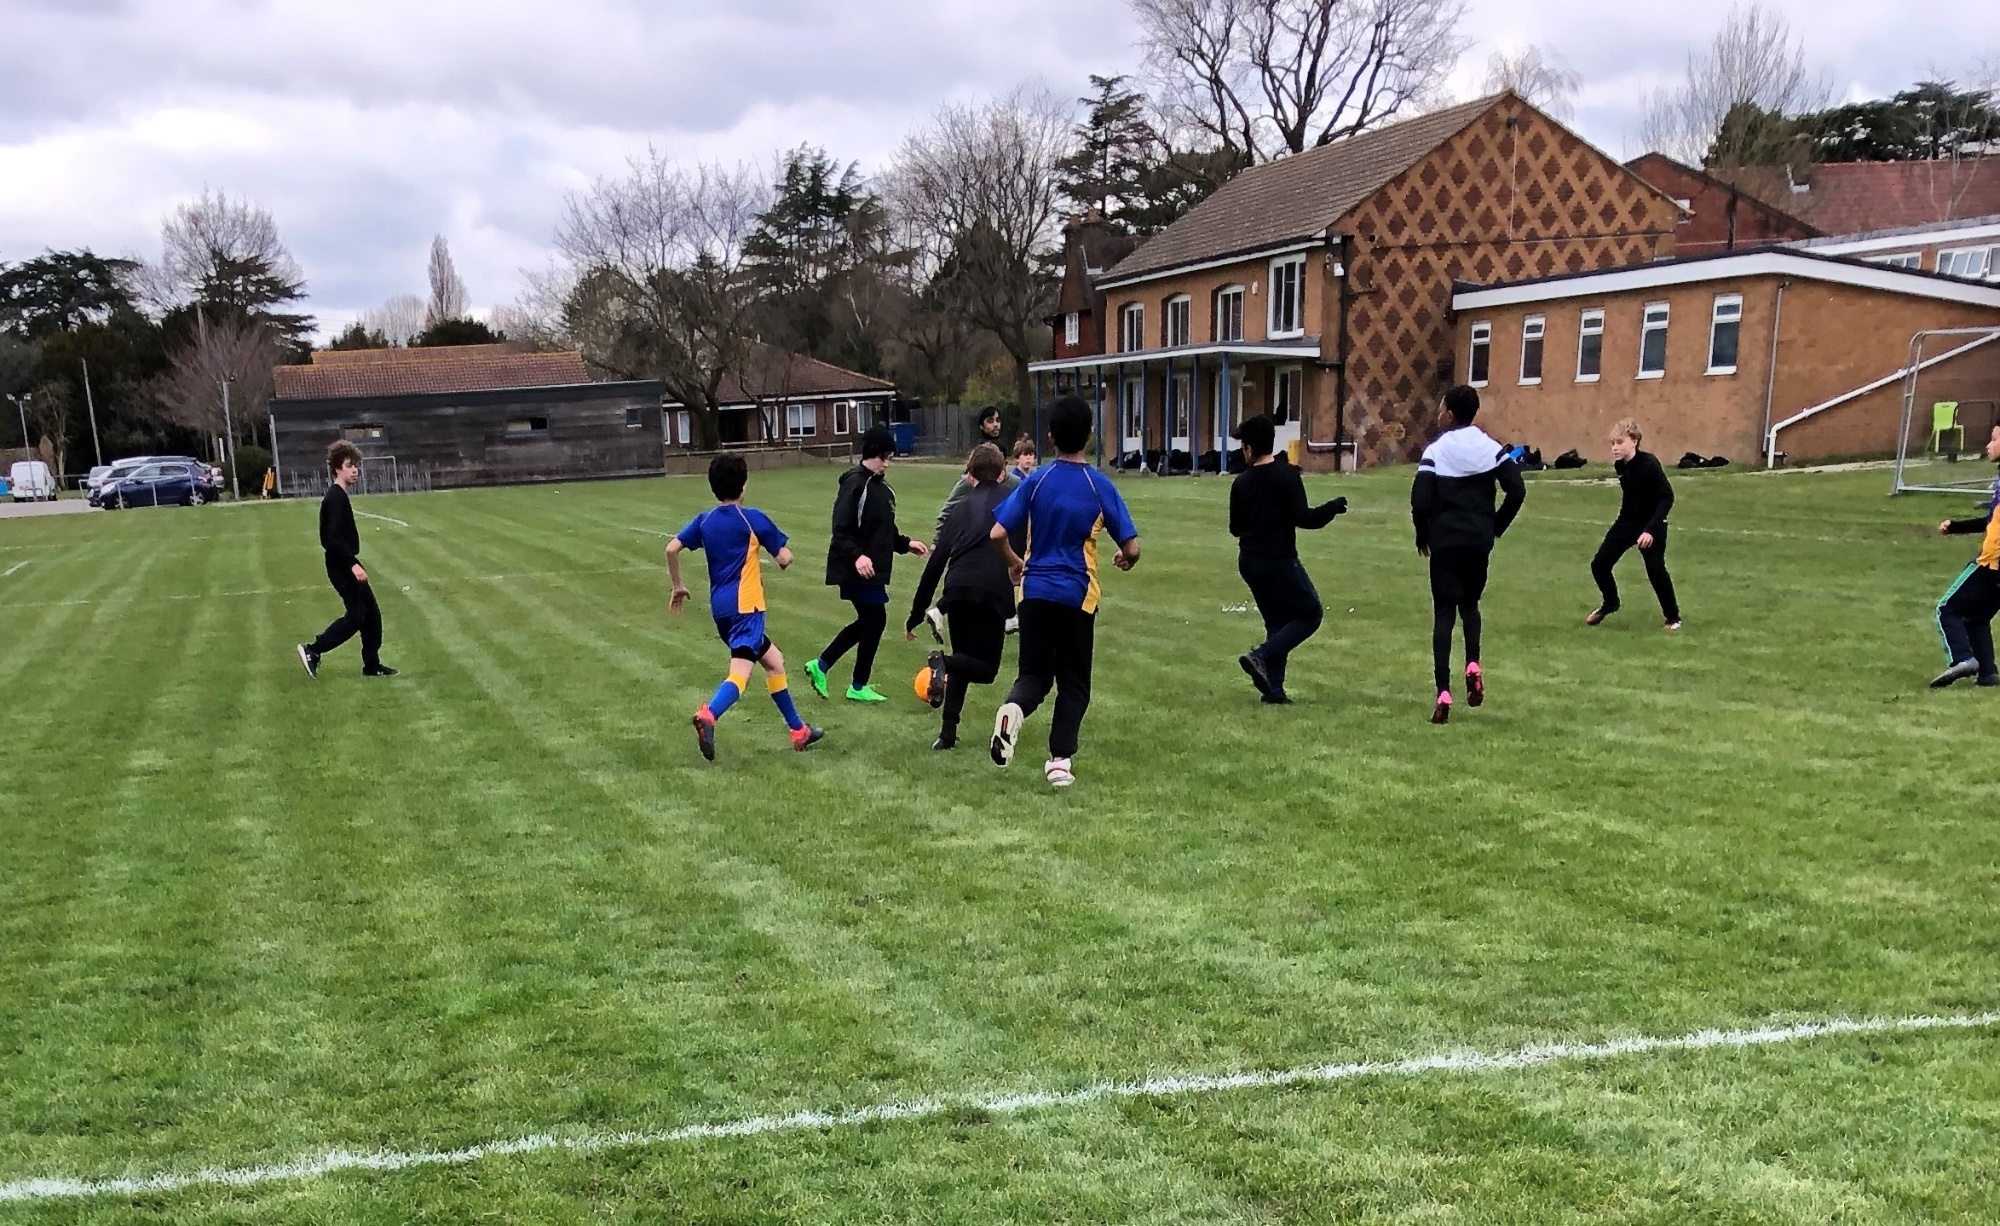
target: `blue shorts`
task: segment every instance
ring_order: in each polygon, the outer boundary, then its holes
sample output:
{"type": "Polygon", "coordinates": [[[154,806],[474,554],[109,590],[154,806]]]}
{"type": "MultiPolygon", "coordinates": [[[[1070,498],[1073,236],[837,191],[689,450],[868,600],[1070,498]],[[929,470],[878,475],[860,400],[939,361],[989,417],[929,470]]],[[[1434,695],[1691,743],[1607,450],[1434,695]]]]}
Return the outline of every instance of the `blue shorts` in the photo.
{"type": "Polygon", "coordinates": [[[847,583],[840,586],[840,593],[843,600],[860,607],[886,607],[888,603],[888,590],[885,585],[875,584],[847,583]]]}
{"type": "Polygon", "coordinates": [[[765,614],[759,611],[715,617],[715,621],[719,636],[730,649],[731,657],[755,661],[761,658],[772,646],[765,630],[765,614]]]}

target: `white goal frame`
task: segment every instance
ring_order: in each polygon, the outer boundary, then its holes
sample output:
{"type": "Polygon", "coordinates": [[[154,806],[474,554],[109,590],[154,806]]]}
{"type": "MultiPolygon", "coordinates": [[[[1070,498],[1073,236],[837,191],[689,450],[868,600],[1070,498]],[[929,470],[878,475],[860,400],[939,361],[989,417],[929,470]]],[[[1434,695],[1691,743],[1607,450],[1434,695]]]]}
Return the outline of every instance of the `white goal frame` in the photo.
{"type": "MultiPolygon", "coordinates": [[[[1899,435],[1891,494],[1917,493],[1982,494],[1993,488],[1993,473],[1980,461],[1984,445],[1967,439],[1967,449],[1974,462],[1967,466],[1964,479],[1936,480],[1933,467],[1926,462],[1922,475],[1911,471],[1911,450],[1915,427],[1919,424],[1917,398],[1924,369],[2000,340],[2000,326],[1921,330],[1912,336],[1903,373],[1902,405],[1899,435]],[[1926,357],[1926,348],[1936,338],[1950,342],[1934,355],[1926,357]]],[[[1970,403],[1990,403],[2000,410],[2000,387],[1995,388],[1993,398],[1970,403]]]]}

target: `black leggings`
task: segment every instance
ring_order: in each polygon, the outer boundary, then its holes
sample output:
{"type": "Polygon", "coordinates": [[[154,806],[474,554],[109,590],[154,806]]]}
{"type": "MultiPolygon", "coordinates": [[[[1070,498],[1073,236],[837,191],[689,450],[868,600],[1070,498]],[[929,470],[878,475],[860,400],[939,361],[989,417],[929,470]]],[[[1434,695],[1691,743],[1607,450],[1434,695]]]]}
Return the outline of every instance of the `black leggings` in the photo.
{"type": "Polygon", "coordinates": [[[382,639],[382,622],[379,607],[368,583],[355,578],[350,567],[329,561],[327,565],[328,578],[343,602],[344,613],[328,626],[307,648],[315,654],[324,655],[342,645],[359,633],[364,668],[374,668],[380,665],[379,650],[382,639]]]}
{"type": "Polygon", "coordinates": [[[855,612],[855,619],[842,629],[820,654],[819,663],[823,669],[829,670],[851,649],[855,651],[855,662],[851,685],[855,688],[868,686],[876,655],[887,624],[887,604],[874,604],[849,601],[855,612]]]}
{"type": "Polygon", "coordinates": [[[1081,724],[1089,704],[1094,646],[1094,615],[1072,606],[1030,598],[1019,603],[1019,672],[1007,700],[1020,706],[1025,716],[1032,715],[1053,688],[1057,693],[1049,739],[1050,758],[1072,758],[1078,749],[1081,724]]]}
{"type": "Polygon", "coordinates": [[[990,685],[998,676],[1005,640],[1005,620],[999,613],[984,605],[964,604],[947,609],[952,652],[945,657],[945,668],[948,680],[942,713],[942,735],[949,740],[955,737],[969,685],[990,685]]]}
{"type": "MultiPolygon", "coordinates": [[[[1616,564],[1637,542],[1644,529],[1615,523],[1607,533],[1591,564],[1592,574],[1601,592],[1600,610],[1607,614],[1621,607],[1613,571],[1616,564]]],[[[1680,613],[1673,584],[1666,563],[1668,528],[1664,525],[1655,533],[1652,548],[1640,550],[1647,575],[1667,622],[1679,622],[1680,613]]]]}
{"type": "Polygon", "coordinates": [[[1480,643],[1483,626],[1479,603],[1487,581],[1489,554],[1486,550],[1445,549],[1433,551],[1430,558],[1430,580],[1434,606],[1433,647],[1435,680],[1439,691],[1449,691],[1452,679],[1451,656],[1454,621],[1463,620],[1466,658],[1468,666],[1480,660],[1480,643]]]}

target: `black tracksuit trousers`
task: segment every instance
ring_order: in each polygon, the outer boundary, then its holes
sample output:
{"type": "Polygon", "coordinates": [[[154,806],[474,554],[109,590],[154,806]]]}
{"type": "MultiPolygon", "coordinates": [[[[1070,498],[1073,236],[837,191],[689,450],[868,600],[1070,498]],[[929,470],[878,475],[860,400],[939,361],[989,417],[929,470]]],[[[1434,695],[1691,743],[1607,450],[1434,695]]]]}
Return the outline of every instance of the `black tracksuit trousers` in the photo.
{"type": "Polygon", "coordinates": [[[2000,676],[2000,669],[1996,667],[1991,621],[2000,610],[2000,572],[1975,565],[1966,568],[1937,606],[1936,615],[1941,636],[1945,643],[1948,663],[1956,664],[1968,659],[1977,660],[1981,681],[2000,676]]]}
{"type": "Polygon", "coordinates": [[[952,651],[945,658],[947,684],[942,713],[941,735],[947,742],[955,739],[969,685],[989,685],[997,678],[1002,659],[1005,637],[1005,619],[996,611],[983,604],[955,604],[946,610],[952,651]]]}
{"type": "MultiPolygon", "coordinates": [[[[1613,570],[1624,554],[1636,545],[1639,537],[1645,530],[1643,526],[1614,523],[1607,533],[1591,563],[1591,572],[1602,594],[1600,609],[1607,614],[1621,607],[1613,570]]],[[[1668,622],[1679,622],[1680,613],[1672,580],[1667,568],[1668,526],[1663,525],[1654,535],[1652,547],[1640,551],[1648,579],[1659,602],[1664,619],[1668,622]]]]}
{"type": "Polygon", "coordinates": [[[358,633],[361,639],[362,662],[365,669],[372,669],[380,666],[379,651],[382,639],[382,622],[379,608],[369,583],[355,578],[350,567],[329,560],[326,567],[329,580],[344,604],[344,613],[328,626],[307,648],[315,654],[323,655],[339,647],[358,633]]]}
{"type": "Polygon", "coordinates": [[[1264,661],[1268,675],[1279,690],[1283,688],[1289,654],[1317,632],[1323,622],[1323,605],[1309,576],[1297,558],[1286,560],[1247,554],[1239,556],[1239,573],[1251,592],[1266,629],[1266,640],[1252,651],[1264,661]]]}
{"type": "Polygon", "coordinates": [[[1483,624],[1479,603],[1488,578],[1489,550],[1448,547],[1432,550],[1430,557],[1430,580],[1434,609],[1433,644],[1435,681],[1440,692],[1451,689],[1452,675],[1451,658],[1454,623],[1462,620],[1464,628],[1465,658],[1468,665],[1479,662],[1483,624]]]}
{"type": "Polygon", "coordinates": [[[1078,750],[1081,724],[1089,704],[1094,643],[1094,614],[1069,605],[1030,598],[1019,605],[1019,673],[1006,699],[1030,716],[1054,688],[1057,694],[1049,741],[1050,758],[1071,758],[1078,750]]]}
{"type": "Polygon", "coordinates": [[[820,667],[829,671],[850,649],[856,652],[851,684],[855,688],[865,687],[870,683],[874,663],[887,623],[886,603],[879,604],[850,601],[855,614],[854,620],[842,629],[819,655],[820,667]]]}

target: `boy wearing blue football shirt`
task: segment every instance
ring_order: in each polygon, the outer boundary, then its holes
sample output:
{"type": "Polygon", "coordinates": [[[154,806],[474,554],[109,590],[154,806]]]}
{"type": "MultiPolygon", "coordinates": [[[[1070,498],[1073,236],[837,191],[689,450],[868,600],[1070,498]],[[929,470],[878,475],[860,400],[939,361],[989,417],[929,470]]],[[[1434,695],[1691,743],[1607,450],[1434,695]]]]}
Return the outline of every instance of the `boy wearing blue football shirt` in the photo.
{"type": "Polygon", "coordinates": [[[1123,500],[1111,481],[1091,467],[1083,454],[1092,434],[1092,410],[1081,398],[1069,394],[1051,406],[1049,434],[1059,461],[1033,471],[997,509],[990,535],[1024,594],[1019,606],[1019,675],[996,718],[991,747],[992,761],[1003,767],[1010,764],[1022,725],[1054,688],[1057,694],[1044,777],[1057,788],[1074,782],[1072,759],[1078,748],[1081,723],[1089,702],[1096,613],[1100,595],[1097,561],[1099,533],[1107,534],[1119,547],[1112,564],[1129,571],[1141,557],[1138,533],[1123,500]],[[1015,552],[1009,538],[1025,532],[1030,552],[1026,561],[1015,552]]]}
{"type": "Polygon", "coordinates": [[[714,761],[716,723],[744,693],[754,663],[761,663],[767,675],[767,689],[790,728],[793,747],[802,752],[823,737],[823,730],[804,723],[789,692],[783,657],[765,633],[766,602],[761,576],[760,549],[769,551],[782,570],[793,560],[786,536],[763,511],[742,504],[748,467],[740,454],[720,454],[712,460],[707,478],[719,505],[700,514],[667,544],[665,554],[672,585],[670,610],[678,615],[691,594],[680,575],[679,554],[686,549],[707,550],[712,616],[731,657],[729,672],[712,698],[692,718],[703,758],[714,761]]]}

